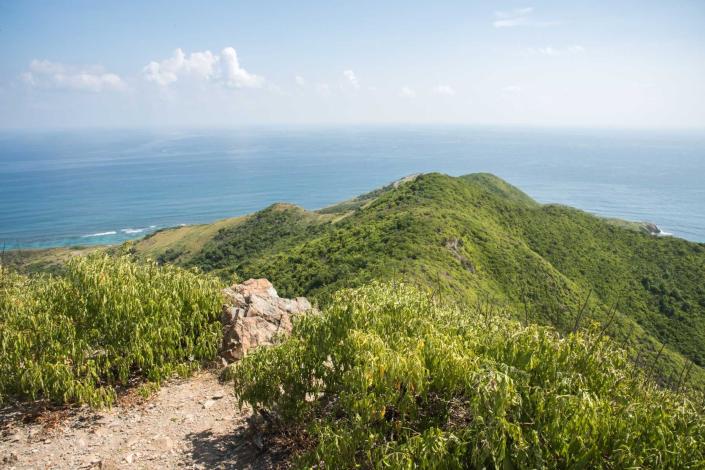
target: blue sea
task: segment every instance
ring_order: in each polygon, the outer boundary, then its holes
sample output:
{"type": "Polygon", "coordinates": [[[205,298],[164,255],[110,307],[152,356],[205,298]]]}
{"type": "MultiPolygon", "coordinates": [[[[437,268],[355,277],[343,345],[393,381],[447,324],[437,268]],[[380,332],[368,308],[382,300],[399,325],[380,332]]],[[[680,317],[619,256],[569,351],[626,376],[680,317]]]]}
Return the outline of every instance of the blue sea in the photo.
{"type": "Polygon", "coordinates": [[[539,201],[565,204],[604,216],[656,223],[665,232],[694,241],[705,242],[705,132],[543,129],[506,127],[416,126],[342,126],[338,127],[274,127],[221,130],[165,131],[137,130],[1,131],[0,136],[0,241],[8,248],[103,244],[115,244],[169,226],[202,223],[253,212],[276,202],[291,202],[313,210],[356,196],[412,173],[437,171],[453,175],[490,171],[517,186],[539,201]]]}

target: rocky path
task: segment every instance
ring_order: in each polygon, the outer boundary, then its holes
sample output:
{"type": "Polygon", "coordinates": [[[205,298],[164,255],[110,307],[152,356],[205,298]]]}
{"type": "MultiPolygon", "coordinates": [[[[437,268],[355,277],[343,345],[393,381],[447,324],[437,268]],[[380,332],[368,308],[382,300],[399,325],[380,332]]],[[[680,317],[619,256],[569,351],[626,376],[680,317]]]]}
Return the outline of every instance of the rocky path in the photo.
{"type": "Polygon", "coordinates": [[[121,403],[109,410],[96,412],[83,408],[78,410],[45,412],[28,419],[27,411],[3,410],[0,414],[0,469],[122,468],[272,468],[271,456],[258,450],[248,437],[246,422],[249,410],[238,411],[231,385],[219,383],[214,372],[204,371],[190,378],[167,383],[149,399],[123,399],[121,403]]]}

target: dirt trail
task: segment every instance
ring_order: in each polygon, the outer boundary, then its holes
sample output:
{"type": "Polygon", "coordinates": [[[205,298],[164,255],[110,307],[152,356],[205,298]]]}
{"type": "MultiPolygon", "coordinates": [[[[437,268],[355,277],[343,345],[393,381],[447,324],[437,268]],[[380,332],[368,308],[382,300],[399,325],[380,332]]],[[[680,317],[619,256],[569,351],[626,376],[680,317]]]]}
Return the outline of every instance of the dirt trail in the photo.
{"type": "Polygon", "coordinates": [[[258,450],[248,437],[246,422],[249,410],[238,411],[230,384],[219,384],[214,372],[203,371],[188,379],[173,381],[164,385],[154,396],[141,402],[122,403],[109,410],[96,412],[86,408],[77,410],[45,413],[27,424],[26,417],[10,410],[3,410],[0,417],[0,469],[48,468],[55,469],[72,468],[246,468],[253,469],[272,468],[271,456],[258,450]]]}

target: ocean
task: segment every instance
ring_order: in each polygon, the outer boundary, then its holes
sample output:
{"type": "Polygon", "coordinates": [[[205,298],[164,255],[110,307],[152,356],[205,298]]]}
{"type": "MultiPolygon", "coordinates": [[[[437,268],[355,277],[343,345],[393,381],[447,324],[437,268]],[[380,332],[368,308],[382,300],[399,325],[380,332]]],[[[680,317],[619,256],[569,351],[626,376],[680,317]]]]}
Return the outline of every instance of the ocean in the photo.
{"type": "Polygon", "coordinates": [[[434,171],[455,175],[489,171],[515,185],[540,202],[570,205],[598,215],[656,223],[665,232],[694,241],[705,242],[705,132],[553,129],[451,126],[334,126],[326,127],[272,127],[184,131],[120,130],[0,131],[0,241],[7,249],[119,243],[164,227],[207,222],[257,211],[275,202],[291,202],[313,210],[359,195],[409,174],[434,171]]]}

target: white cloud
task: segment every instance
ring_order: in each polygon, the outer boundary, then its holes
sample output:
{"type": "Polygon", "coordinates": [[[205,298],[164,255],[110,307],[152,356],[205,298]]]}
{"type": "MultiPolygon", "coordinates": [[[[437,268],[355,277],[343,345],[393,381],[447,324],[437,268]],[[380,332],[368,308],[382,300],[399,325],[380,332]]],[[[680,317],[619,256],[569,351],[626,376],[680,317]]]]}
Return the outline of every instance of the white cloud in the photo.
{"type": "Polygon", "coordinates": [[[534,9],[533,7],[526,7],[522,8],[517,8],[507,11],[496,11],[495,16],[500,19],[509,19],[519,17],[527,16],[533,13],[534,9]]]}
{"type": "Polygon", "coordinates": [[[143,68],[145,78],[149,81],[154,82],[161,86],[166,86],[179,80],[179,76],[192,76],[199,79],[208,80],[215,76],[217,72],[217,65],[219,58],[209,51],[191,53],[187,58],[182,49],[178,48],[174,52],[171,58],[166,59],[160,62],[153,61],[143,68]]]}
{"type": "Polygon", "coordinates": [[[516,85],[510,85],[503,88],[502,91],[506,93],[512,94],[516,94],[521,93],[522,89],[520,86],[516,85]]]}
{"type": "Polygon", "coordinates": [[[411,88],[407,86],[403,86],[398,94],[402,97],[408,98],[412,98],[416,97],[416,91],[411,88]]]}
{"type": "Polygon", "coordinates": [[[236,50],[232,47],[225,47],[218,56],[210,51],[194,52],[187,56],[180,48],[176,49],[171,57],[158,62],[152,61],[142,69],[145,79],[164,87],[183,79],[188,78],[195,80],[217,83],[231,88],[258,88],[263,85],[264,79],[249,72],[240,66],[236,50]]]}
{"type": "Polygon", "coordinates": [[[298,75],[296,76],[295,77],[295,81],[298,86],[302,87],[306,85],[306,81],[302,76],[298,75]]]}
{"type": "Polygon", "coordinates": [[[315,88],[318,94],[322,96],[327,97],[331,95],[331,90],[330,86],[326,83],[318,83],[315,88]]]}
{"type": "Polygon", "coordinates": [[[451,87],[447,85],[438,85],[432,89],[433,93],[440,95],[451,96],[455,95],[455,90],[451,87]]]}
{"type": "Polygon", "coordinates": [[[221,53],[222,60],[224,61],[226,74],[226,84],[231,87],[241,88],[246,87],[253,88],[257,88],[262,85],[263,79],[256,75],[249,73],[245,69],[240,67],[236,51],[231,47],[226,47],[221,53]]]}
{"type": "Polygon", "coordinates": [[[105,72],[101,66],[92,66],[76,67],[46,60],[34,60],[30,63],[29,70],[21,75],[23,81],[31,86],[39,88],[56,89],[93,92],[110,91],[123,91],[127,89],[126,83],[117,74],[105,72]]]}
{"type": "Polygon", "coordinates": [[[537,20],[533,18],[534,11],[533,7],[527,7],[523,8],[519,8],[506,11],[495,11],[495,19],[492,24],[496,28],[508,28],[520,26],[537,26],[535,27],[552,26],[560,23],[556,21],[547,21],[537,20]]]}
{"type": "Polygon", "coordinates": [[[352,70],[345,70],[343,73],[344,76],[353,88],[357,89],[360,87],[358,79],[355,74],[352,70]]]}
{"type": "Polygon", "coordinates": [[[574,45],[569,47],[559,48],[555,48],[551,46],[542,47],[536,48],[529,48],[527,52],[531,55],[554,56],[563,56],[580,54],[585,52],[585,47],[578,45],[574,45]]]}

